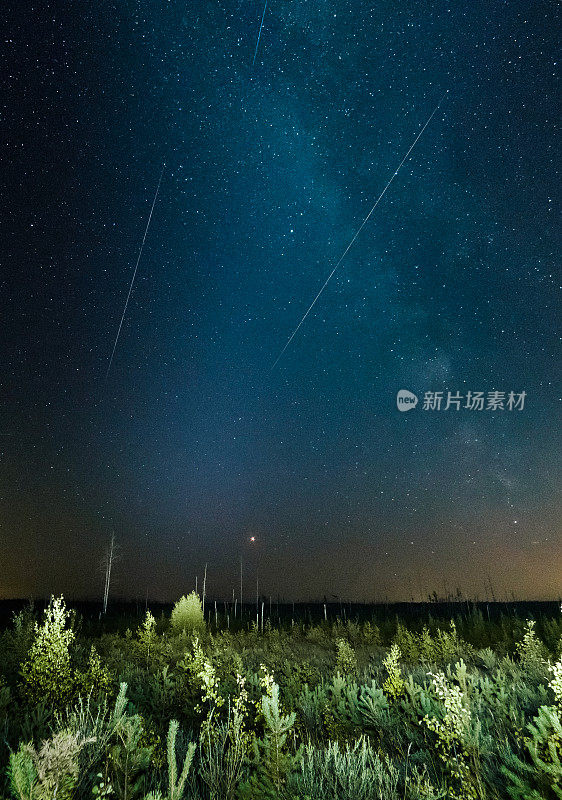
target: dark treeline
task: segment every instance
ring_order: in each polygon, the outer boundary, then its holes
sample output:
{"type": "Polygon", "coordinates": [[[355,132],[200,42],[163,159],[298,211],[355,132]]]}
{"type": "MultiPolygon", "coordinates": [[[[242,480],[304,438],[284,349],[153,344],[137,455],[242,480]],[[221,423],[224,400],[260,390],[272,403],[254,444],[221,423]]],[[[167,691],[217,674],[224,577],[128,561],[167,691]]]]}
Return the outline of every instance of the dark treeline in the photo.
{"type": "MultiPolygon", "coordinates": [[[[247,628],[256,621],[259,626],[268,622],[279,628],[293,625],[316,625],[326,621],[358,622],[373,621],[380,625],[392,623],[398,618],[415,627],[429,622],[454,618],[469,620],[476,612],[488,621],[498,622],[505,617],[540,619],[557,615],[562,607],[561,601],[547,600],[480,601],[439,599],[423,602],[364,603],[345,601],[321,601],[291,602],[260,596],[257,602],[244,602],[241,611],[239,602],[208,598],[205,603],[205,616],[211,628],[236,630],[247,628]]],[[[77,600],[70,603],[93,634],[100,630],[117,631],[137,626],[149,609],[155,617],[169,616],[174,604],[151,600],[118,600],[110,601],[106,615],[102,617],[102,601],[77,600]]],[[[22,599],[0,600],[0,629],[11,623],[13,615],[31,603],[39,615],[48,604],[49,600],[43,598],[34,600],[22,599]]]]}

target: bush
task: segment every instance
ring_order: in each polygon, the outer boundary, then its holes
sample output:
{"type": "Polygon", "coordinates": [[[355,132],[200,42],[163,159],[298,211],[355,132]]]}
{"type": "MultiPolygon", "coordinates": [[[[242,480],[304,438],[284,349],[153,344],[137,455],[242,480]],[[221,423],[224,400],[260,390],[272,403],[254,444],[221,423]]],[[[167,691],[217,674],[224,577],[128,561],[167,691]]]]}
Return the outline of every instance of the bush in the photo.
{"type": "Polygon", "coordinates": [[[449,777],[448,789],[451,800],[483,800],[485,794],[478,776],[480,771],[476,762],[477,751],[473,728],[472,713],[466,687],[466,668],[462,661],[456,665],[456,675],[457,683],[453,683],[442,673],[431,674],[434,694],[441,706],[440,716],[425,716],[422,721],[437,737],[435,748],[449,777]]]}
{"type": "Polygon", "coordinates": [[[387,761],[383,761],[372,749],[365,737],[361,737],[353,744],[341,749],[337,742],[330,742],[326,748],[321,748],[308,744],[305,749],[300,770],[288,783],[292,792],[289,797],[309,797],[315,800],[373,800],[380,798],[387,800],[399,800],[400,796],[398,792],[399,770],[387,761]]]}
{"type": "Polygon", "coordinates": [[[78,733],[63,730],[54,735],[51,740],[45,740],[38,752],[32,744],[21,745],[16,753],[12,753],[10,757],[9,774],[12,793],[19,800],[71,800],[79,774],[79,766],[78,757],[82,748],[89,742],[80,737],[78,733]]]}
{"type": "Polygon", "coordinates": [[[205,622],[200,598],[194,591],[188,595],[181,597],[175,604],[171,614],[171,625],[174,632],[179,634],[185,631],[188,634],[199,632],[205,629],[205,622]]]}
{"type": "MultiPolygon", "coordinates": [[[[511,769],[504,768],[504,773],[510,781],[509,793],[512,800],[560,800],[562,796],[562,660],[549,668],[554,675],[549,684],[555,696],[555,706],[541,706],[536,717],[527,727],[530,735],[524,738],[524,743],[530,757],[530,764],[515,757],[510,762],[511,769]]],[[[532,635],[532,624],[528,628],[532,635]]]]}
{"type": "Polygon", "coordinates": [[[254,740],[255,771],[248,785],[243,788],[242,796],[251,800],[268,800],[280,797],[287,780],[296,770],[302,756],[299,749],[295,754],[290,746],[289,738],[293,732],[296,716],[294,712],[285,716],[280,713],[279,688],[276,683],[267,684],[266,692],[261,701],[261,707],[264,720],[264,738],[254,740]]]}
{"type": "Polygon", "coordinates": [[[111,781],[118,800],[138,800],[145,795],[147,772],[151,762],[152,746],[145,745],[145,730],[141,716],[136,714],[132,716],[125,715],[121,720],[113,736],[113,742],[109,748],[109,760],[111,781]]]}
{"type": "Polygon", "coordinates": [[[359,622],[270,628],[264,634],[243,629],[199,637],[191,628],[204,626],[198,595],[189,595],[175,605],[170,630],[180,631],[178,636],[157,635],[155,618],[149,613],[136,634],[105,634],[95,640],[75,629],[61,599],[52,599],[41,624],[32,623],[29,611],[20,616],[15,630],[0,635],[0,740],[9,746],[0,748],[0,799],[28,800],[248,800],[482,800],[562,800],[562,660],[554,657],[560,632],[560,619],[541,620],[542,640],[537,637],[532,623],[506,616],[497,624],[460,616],[457,626],[429,619],[424,627],[384,622],[382,640],[392,648],[378,651],[379,629],[359,622]],[[116,701],[113,696],[118,677],[122,684],[116,701]],[[457,654],[468,655],[467,667],[457,654]],[[18,704],[18,693],[29,702],[18,704]]]}
{"type": "Polygon", "coordinates": [[[516,648],[520,662],[524,669],[534,673],[543,673],[546,666],[548,654],[546,648],[538,638],[535,631],[535,620],[527,620],[524,635],[522,641],[516,644],[516,648]]]}
{"type": "Polygon", "coordinates": [[[401,651],[397,644],[393,644],[389,652],[385,658],[383,664],[387,672],[387,677],[383,686],[384,691],[389,698],[395,700],[403,694],[405,686],[401,673],[400,665],[401,651]]]}
{"type": "Polygon", "coordinates": [[[336,642],[337,653],[336,664],[336,671],[345,676],[355,674],[357,670],[357,661],[355,651],[345,639],[339,638],[336,642]]]}
{"type": "Polygon", "coordinates": [[[62,596],[56,600],[53,596],[45,613],[45,618],[42,626],[35,625],[35,636],[27,660],[23,665],[21,673],[22,681],[21,690],[24,697],[31,703],[45,702],[58,706],[64,705],[71,697],[74,687],[74,675],[71,667],[70,646],[74,639],[74,632],[66,627],[70,612],[67,613],[62,596]]]}
{"type": "Polygon", "coordinates": [[[189,743],[184,759],[180,775],[177,774],[176,740],[179,724],[176,720],[172,720],[169,725],[167,744],[168,774],[168,796],[167,800],[182,800],[185,785],[195,752],[196,748],[195,743],[189,743]]]}
{"type": "Polygon", "coordinates": [[[90,651],[88,664],[85,672],[77,676],[77,681],[79,690],[81,696],[101,697],[108,694],[111,688],[112,678],[111,674],[107,667],[102,665],[100,657],[93,644],[90,651]]]}

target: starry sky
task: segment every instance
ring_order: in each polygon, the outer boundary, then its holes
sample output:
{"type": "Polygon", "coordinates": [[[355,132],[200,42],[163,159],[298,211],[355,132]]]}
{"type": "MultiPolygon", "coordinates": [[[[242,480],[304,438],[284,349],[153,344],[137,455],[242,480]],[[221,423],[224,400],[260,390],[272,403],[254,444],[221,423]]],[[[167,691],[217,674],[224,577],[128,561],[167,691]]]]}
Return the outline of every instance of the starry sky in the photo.
{"type": "Polygon", "coordinates": [[[0,597],[64,593],[68,597],[99,596],[103,583],[99,562],[113,530],[120,550],[113,577],[115,594],[172,600],[190,589],[208,561],[208,594],[230,597],[241,559],[248,588],[259,571],[261,592],[290,598],[407,599],[457,591],[473,597],[551,598],[562,592],[559,262],[556,6],[553,2],[268,0],[228,0],[9,3],[1,45],[3,66],[0,406],[0,597]],[[276,366],[275,360],[439,101],[433,118],[276,366]],[[111,368],[105,376],[161,170],[162,180],[111,368]],[[503,408],[466,408],[468,392],[505,392],[503,408]],[[395,397],[404,388],[419,397],[417,407],[401,413],[395,397]],[[426,392],[443,392],[442,408],[424,408],[426,392]],[[525,393],[523,408],[508,408],[508,392],[525,393]],[[447,393],[462,395],[460,407],[446,407],[447,393]]]}

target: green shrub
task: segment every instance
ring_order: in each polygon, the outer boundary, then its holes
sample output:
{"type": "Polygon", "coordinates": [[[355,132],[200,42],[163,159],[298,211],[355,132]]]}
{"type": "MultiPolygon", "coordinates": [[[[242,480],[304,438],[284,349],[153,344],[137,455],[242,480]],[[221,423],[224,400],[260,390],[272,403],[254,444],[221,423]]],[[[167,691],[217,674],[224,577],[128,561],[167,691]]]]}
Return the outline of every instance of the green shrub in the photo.
{"type": "Polygon", "coordinates": [[[18,800],[204,800],[348,800],[477,800],[562,800],[562,662],[549,663],[560,636],[560,619],[541,620],[542,644],[532,624],[507,615],[493,623],[476,613],[448,625],[430,620],[417,628],[389,620],[381,623],[385,643],[394,639],[389,652],[364,652],[379,641],[379,629],[352,621],[323,624],[314,629],[299,623],[286,630],[265,625],[265,632],[236,630],[190,639],[182,621],[170,627],[180,635],[169,637],[149,613],[137,634],[105,634],[93,644],[74,628],[61,600],[52,600],[40,625],[32,625],[27,611],[17,634],[10,630],[0,636],[0,736],[10,747],[0,748],[0,774],[8,772],[0,793],[18,800]],[[122,685],[115,705],[111,704],[114,675],[129,682],[122,685]],[[15,663],[22,676],[17,690],[28,703],[17,703],[15,663]]]}
{"type": "MultiPolygon", "coordinates": [[[[562,796],[562,660],[549,668],[553,675],[549,685],[554,694],[555,704],[551,706],[541,706],[535,718],[527,726],[529,734],[523,739],[530,761],[523,761],[515,756],[510,761],[511,768],[504,767],[504,773],[510,781],[509,796],[515,800],[560,800],[562,796]]],[[[532,625],[527,628],[532,634],[532,625]]]]}
{"type": "Polygon", "coordinates": [[[62,596],[58,599],[52,598],[45,612],[43,625],[39,626],[35,623],[35,636],[26,661],[21,669],[21,693],[30,704],[45,702],[61,707],[69,700],[75,688],[75,675],[71,667],[70,646],[74,639],[74,631],[66,626],[70,613],[66,610],[62,596]]]}
{"type": "Polygon", "coordinates": [[[310,642],[319,646],[329,647],[330,643],[330,639],[329,632],[325,626],[319,625],[321,626],[311,626],[306,633],[306,639],[310,642]]]}
{"type": "Polygon", "coordinates": [[[328,692],[325,686],[321,684],[313,689],[311,689],[306,685],[297,700],[297,709],[306,734],[308,738],[317,739],[322,739],[324,714],[329,702],[328,697],[328,692]]]}
{"type": "Polygon", "coordinates": [[[118,800],[134,800],[143,796],[146,788],[146,779],[151,760],[152,746],[146,746],[143,741],[145,732],[142,717],[137,714],[131,716],[123,715],[114,733],[108,752],[111,782],[118,800]]]}
{"type": "Polygon", "coordinates": [[[21,745],[16,753],[12,753],[10,757],[9,772],[10,784],[13,796],[19,800],[68,800],[72,797],[79,774],[79,762],[78,757],[82,749],[87,743],[78,733],[65,730],[57,733],[50,740],[44,740],[38,752],[31,743],[21,745]]]}
{"type": "Polygon", "coordinates": [[[426,715],[421,722],[438,737],[435,746],[446,772],[450,777],[448,784],[448,797],[452,800],[484,800],[486,795],[479,775],[478,752],[472,729],[472,715],[466,689],[466,668],[462,661],[456,665],[456,683],[450,680],[442,673],[431,674],[434,692],[441,706],[440,717],[426,715]]]}
{"type": "Polygon", "coordinates": [[[357,660],[355,652],[347,640],[340,638],[336,642],[336,648],[337,652],[336,659],[336,671],[343,675],[354,675],[357,670],[357,660]]]}
{"type": "Polygon", "coordinates": [[[545,646],[538,638],[535,631],[535,620],[527,620],[524,635],[522,640],[516,644],[516,648],[522,668],[531,672],[537,673],[543,673],[547,662],[548,653],[545,646]]]}
{"type": "Polygon", "coordinates": [[[213,713],[201,730],[199,747],[200,777],[209,790],[211,800],[233,800],[241,782],[244,764],[248,751],[248,734],[245,729],[245,715],[243,706],[239,704],[228,704],[226,718],[219,718],[218,713],[213,713]]]}
{"type": "Polygon", "coordinates": [[[184,789],[190,768],[193,760],[196,747],[196,743],[190,743],[184,757],[182,769],[180,775],[177,774],[176,742],[176,738],[179,726],[178,720],[171,720],[169,726],[167,741],[168,783],[168,792],[166,800],[182,800],[184,789]]]}
{"type": "Polygon", "coordinates": [[[381,635],[378,626],[367,621],[363,626],[361,633],[361,642],[366,645],[371,646],[379,646],[381,643],[381,635]]]}
{"type": "Polygon", "coordinates": [[[300,761],[300,750],[292,752],[288,738],[291,734],[295,724],[296,716],[294,712],[285,716],[281,714],[279,700],[279,686],[273,683],[267,687],[267,693],[262,697],[261,706],[264,722],[264,737],[254,740],[254,774],[241,792],[241,797],[250,800],[275,800],[281,796],[282,790],[288,779],[295,771],[300,761]]]}
{"type": "Polygon", "coordinates": [[[150,610],[147,610],[143,623],[139,628],[137,633],[140,647],[146,658],[147,666],[149,662],[151,654],[157,641],[156,626],[156,621],[150,610]]]}
{"type": "Polygon", "coordinates": [[[361,736],[357,741],[342,748],[337,742],[331,742],[325,747],[317,747],[310,743],[305,746],[300,769],[289,781],[290,796],[308,797],[315,800],[377,800],[382,797],[386,800],[399,800],[401,796],[398,791],[400,772],[389,760],[382,759],[374,751],[365,737],[361,736]]]}
{"type": "Polygon", "coordinates": [[[105,785],[106,794],[111,781],[109,775],[109,750],[118,738],[118,732],[127,720],[127,685],[122,683],[117,697],[112,707],[109,706],[107,696],[95,699],[91,696],[80,698],[63,712],[55,715],[55,730],[72,731],[83,743],[79,756],[79,774],[76,785],[76,794],[81,797],[87,792],[88,785],[92,782],[102,791],[101,782],[105,785]],[[99,769],[103,769],[102,779],[99,776],[99,769]]]}
{"type": "Polygon", "coordinates": [[[186,596],[182,596],[175,604],[171,614],[171,625],[174,632],[179,634],[184,631],[188,634],[200,632],[205,629],[205,622],[200,598],[194,591],[186,596]]]}
{"type": "Polygon", "coordinates": [[[393,644],[389,652],[385,658],[383,664],[387,672],[387,677],[383,686],[384,691],[391,700],[395,700],[403,694],[404,690],[404,683],[401,672],[400,665],[401,652],[398,644],[393,644]]]}
{"type": "Polygon", "coordinates": [[[391,643],[398,648],[401,658],[408,662],[414,662],[419,660],[420,651],[419,642],[419,638],[412,632],[398,621],[396,632],[391,643]]]}
{"type": "Polygon", "coordinates": [[[110,692],[112,684],[112,676],[108,668],[102,664],[101,659],[94,646],[92,645],[89,656],[88,664],[85,672],[77,675],[77,679],[79,694],[85,697],[89,696],[93,697],[97,697],[106,695],[110,692]]]}
{"type": "Polygon", "coordinates": [[[18,613],[13,615],[13,627],[4,631],[0,636],[0,671],[9,681],[16,680],[27,657],[35,636],[35,620],[33,604],[29,604],[18,613]]]}
{"type": "Polygon", "coordinates": [[[10,688],[8,687],[4,678],[0,675],[0,730],[1,730],[8,718],[8,714],[12,698],[10,688]]]}
{"type": "Polygon", "coordinates": [[[418,662],[429,664],[446,664],[462,658],[471,660],[475,653],[474,648],[468,643],[459,637],[455,621],[451,619],[448,631],[438,628],[433,636],[428,627],[424,626],[420,635],[409,630],[398,622],[396,633],[392,643],[398,646],[405,661],[413,663],[418,662]]]}
{"type": "Polygon", "coordinates": [[[370,728],[376,729],[387,726],[388,718],[389,705],[383,690],[373,681],[370,685],[365,685],[361,687],[359,703],[359,708],[363,723],[370,728]]]}

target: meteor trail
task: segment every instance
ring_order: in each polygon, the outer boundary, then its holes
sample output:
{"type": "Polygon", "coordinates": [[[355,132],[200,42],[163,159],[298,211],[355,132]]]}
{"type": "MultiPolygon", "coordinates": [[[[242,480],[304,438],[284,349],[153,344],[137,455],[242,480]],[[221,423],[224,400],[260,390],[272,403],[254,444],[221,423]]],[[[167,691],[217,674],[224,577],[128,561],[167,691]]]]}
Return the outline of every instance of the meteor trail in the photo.
{"type": "Polygon", "coordinates": [[[114,343],[105,378],[107,379],[109,375],[124,319],[126,313],[134,282],[136,277],[137,271],[142,254],[146,238],[162,179],[165,167],[165,164],[163,164],[155,194],[153,200],[140,248],[132,278],[130,284],[123,311],[121,319],[118,328],[114,343]]]}
{"type": "Polygon", "coordinates": [[[447,90],[427,120],[395,171],[392,175],[371,209],[356,232],[322,286],[299,323],[291,335],[270,369],[273,370],[289,346],[292,340],[302,325],[338,268],[359,235],[361,231],[377,207],[387,190],[398,173],[439,108],[448,91],[447,90]]]}
{"type": "Polygon", "coordinates": [[[254,66],[256,58],[260,40],[266,11],[268,0],[266,0],[263,11],[257,40],[255,48],[252,66],[254,66]]]}

